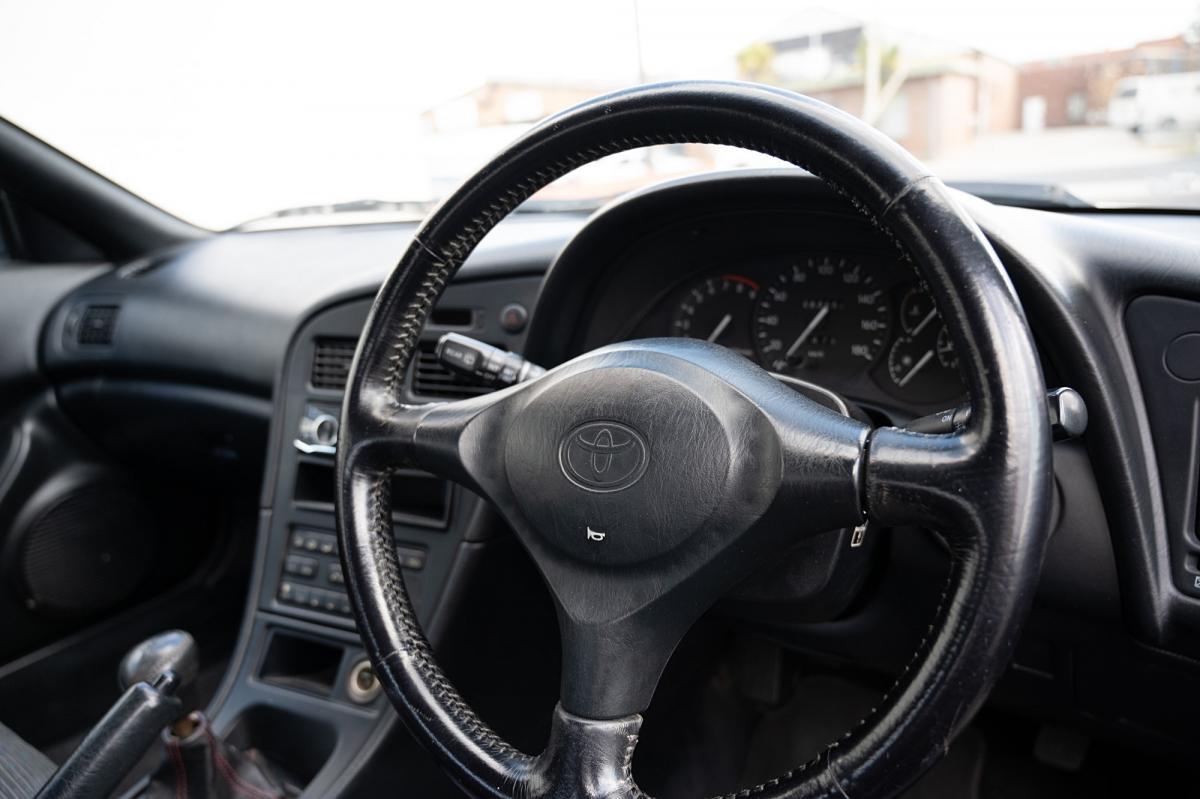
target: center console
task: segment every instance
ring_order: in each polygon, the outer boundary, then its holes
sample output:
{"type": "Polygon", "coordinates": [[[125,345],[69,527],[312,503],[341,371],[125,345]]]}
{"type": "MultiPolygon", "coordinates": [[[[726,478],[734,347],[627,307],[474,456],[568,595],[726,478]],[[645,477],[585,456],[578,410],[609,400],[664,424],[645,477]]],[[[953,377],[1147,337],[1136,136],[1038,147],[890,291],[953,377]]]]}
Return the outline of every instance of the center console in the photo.
{"type": "MultiPolygon", "coordinates": [[[[343,791],[392,728],[396,719],[376,680],[356,632],[339,557],[334,506],[336,449],[341,400],[358,336],[364,325],[372,298],[363,297],[334,304],[315,313],[295,332],[276,387],[269,458],[261,502],[254,577],[237,650],[209,711],[215,732],[242,748],[256,748],[310,796],[331,796],[343,791]]],[[[427,634],[436,647],[445,625],[443,609],[468,575],[488,529],[489,514],[479,497],[425,472],[402,471],[393,478],[393,529],[405,580],[427,634]]],[[[528,311],[534,305],[541,277],[508,277],[451,285],[432,315],[404,385],[405,402],[460,399],[492,389],[444,368],[434,355],[434,345],[444,332],[459,332],[515,352],[523,349],[528,311]]]]}

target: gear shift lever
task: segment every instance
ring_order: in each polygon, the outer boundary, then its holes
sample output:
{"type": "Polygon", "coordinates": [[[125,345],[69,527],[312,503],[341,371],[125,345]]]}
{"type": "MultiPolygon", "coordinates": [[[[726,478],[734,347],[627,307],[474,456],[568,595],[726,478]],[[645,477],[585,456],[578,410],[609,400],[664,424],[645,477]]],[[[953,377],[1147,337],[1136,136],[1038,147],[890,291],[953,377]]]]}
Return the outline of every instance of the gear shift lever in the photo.
{"type": "Polygon", "coordinates": [[[183,715],[184,707],[177,694],[191,685],[198,671],[198,658],[194,639],[186,632],[175,630],[152,637],[131,650],[122,662],[117,676],[124,693],[37,795],[37,799],[78,799],[109,796],[159,736],[160,731],[183,715]]]}

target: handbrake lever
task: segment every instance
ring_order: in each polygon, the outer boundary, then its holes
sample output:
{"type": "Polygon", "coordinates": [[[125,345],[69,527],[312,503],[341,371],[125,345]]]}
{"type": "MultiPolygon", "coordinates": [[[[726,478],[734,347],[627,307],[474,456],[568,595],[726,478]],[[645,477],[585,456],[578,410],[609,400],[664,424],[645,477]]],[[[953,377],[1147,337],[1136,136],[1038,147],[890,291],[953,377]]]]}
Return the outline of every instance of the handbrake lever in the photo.
{"type": "Polygon", "coordinates": [[[176,721],[186,710],[178,695],[193,683],[198,670],[198,657],[193,637],[184,631],[172,630],[155,636],[134,648],[121,663],[118,679],[124,693],[38,793],[36,799],[102,799],[111,795],[125,777],[137,764],[165,727],[176,721]]]}

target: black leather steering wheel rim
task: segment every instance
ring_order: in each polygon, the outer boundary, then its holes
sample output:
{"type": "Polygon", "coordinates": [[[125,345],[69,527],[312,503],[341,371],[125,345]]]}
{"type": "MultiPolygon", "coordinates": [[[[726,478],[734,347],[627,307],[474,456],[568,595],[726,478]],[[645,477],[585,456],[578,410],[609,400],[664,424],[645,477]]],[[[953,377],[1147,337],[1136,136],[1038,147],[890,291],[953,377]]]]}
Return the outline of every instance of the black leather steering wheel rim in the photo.
{"type": "MultiPolygon", "coordinates": [[[[951,436],[922,436],[889,427],[866,433],[827,426],[853,454],[854,509],[886,525],[917,523],[941,531],[953,558],[945,598],[925,642],[880,706],[814,761],[739,796],[894,796],[933,764],[982,702],[1007,662],[1029,608],[1046,538],[1051,461],[1041,373],[1023,312],[999,261],[979,229],[940,183],[897,145],[859,120],[809,98],[757,85],[688,82],[639,87],[592,100],[541,123],[494,159],[429,217],[380,291],[359,344],[345,397],[338,457],[338,521],[347,583],[360,633],[387,694],[405,723],[468,793],[482,797],[640,796],[629,770],[641,717],[635,713],[586,719],[559,706],[548,750],[535,757],[517,751],[493,733],[462,700],[436,665],[405,591],[392,540],[388,477],[397,467],[420,466],[481,490],[494,478],[478,450],[488,445],[464,432],[474,420],[511,397],[415,408],[401,404],[401,387],[425,319],[450,278],[482,237],[525,198],[571,169],[606,155],[646,145],[685,142],[726,144],[767,153],[799,165],[829,183],[891,236],[914,261],[942,310],[966,373],[973,409],[969,428],[951,436]],[[462,467],[464,448],[473,449],[474,467],[462,467]]],[[[713,374],[760,391],[754,377],[701,351],[693,356],[713,374]]],[[[570,698],[569,706],[625,708],[618,699],[605,695],[570,698]]],[[[604,357],[638,358],[646,354],[626,348],[604,357]]]]}

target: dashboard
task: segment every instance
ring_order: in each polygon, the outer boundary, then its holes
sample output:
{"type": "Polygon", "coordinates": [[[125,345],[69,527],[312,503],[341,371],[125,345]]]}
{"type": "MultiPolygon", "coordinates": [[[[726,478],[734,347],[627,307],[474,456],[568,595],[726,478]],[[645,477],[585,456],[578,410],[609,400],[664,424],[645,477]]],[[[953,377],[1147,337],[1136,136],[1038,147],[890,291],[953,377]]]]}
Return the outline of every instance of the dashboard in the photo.
{"type": "MultiPolygon", "coordinates": [[[[1167,358],[1177,341],[1200,332],[1200,239],[1192,217],[1052,213],[997,206],[963,195],[961,199],[996,248],[1016,288],[1040,349],[1047,384],[1072,386],[1085,397],[1091,420],[1085,439],[1055,446],[1057,513],[1033,617],[1005,688],[1035,713],[1076,713],[1189,741],[1192,719],[1157,717],[1200,671],[1200,543],[1195,476],[1200,467],[1200,413],[1200,392],[1200,374],[1167,358]]],[[[503,223],[466,262],[424,335],[427,352],[441,332],[453,330],[517,351],[547,368],[616,340],[687,335],[723,344],[774,372],[820,385],[851,400],[879,423],[898,423],[961,403],[966,393],[955,353],[959,346],[907,259],[887,235],[818,183],[792,170],[693,178],[634,194],[590,216],[521,214],[503,223]],[[529,312],[527,327],[506,328],[503,310],[516,302],[529,312]]],[[[343,669],[360,651],[323,543],[333,530],[329,456],[296,447],[315,413],[335,417],[341,393],[317,373],[318,354],[351,352],[372,297],[414,234],[413,226],[380,226],[218,234],[182,248],[138,274],[105,273],[67,292],[42,327],[41,360],[64,408],[85,428],[119,441],[145,441],[145,448],[181,445],[145,434],[155,417],[174,430],[186,401],[198,446],[262,450],[260,438],[228,439],[233,419],[256,414],[272,426],[261,500],[255,578],[237,668],[225,688],[222,724],[253,702],[293,702],[298,712],[356,732],[339,743],[339,752],[355,751],[390,715],[336,696],[288,696],[263,673],[273,641],[336,639],[343,669]],[[94,307],[117,308],[107,344],[88,344],[71,334],[72,314],[94,307]],[[295,588],[320,589],[316,603],[297,600],[295,588]]],[[[939,576],[911,551],[921,538],[897,534],[868,556],[863,586],[873,602],[853,605],[847,617],[805,628],[803,647],[883,667],[909,655],[899,633],[924,630],[916,597],[938,592],[939,576]]],[[[402,474],[414,502],[394,520],[398,544],[408,547],[422,614],[437,631],[466,578],[463,564],[478,557],[496,531],[481,502],[460,489],[402,474]]],[[[440,385],[426,358],[407,376],[406,398],[420,401],[468,396],[473,387],[440,385]]]]}

